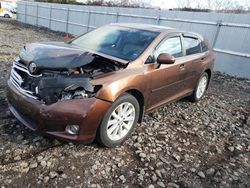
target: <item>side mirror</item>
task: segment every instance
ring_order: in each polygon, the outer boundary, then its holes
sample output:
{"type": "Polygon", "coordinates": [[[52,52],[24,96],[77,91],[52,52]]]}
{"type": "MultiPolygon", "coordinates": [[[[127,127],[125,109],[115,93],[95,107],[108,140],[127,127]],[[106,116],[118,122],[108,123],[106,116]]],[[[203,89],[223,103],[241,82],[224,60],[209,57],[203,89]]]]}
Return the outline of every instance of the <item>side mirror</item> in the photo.
{"type": "Polygon", "coordinates": [[[175,57],[172,56],[166,53],[164,53],[160,54],[157,58],[157,63],[160,64],[173,64],[175,61],[175,57]]]}
{"type": "Polygon", "coordinates": [[[74,36],[67,34],[64,36],[64,42],[66,42],[66,43],[70,41],[74,38],[74,36]]]}

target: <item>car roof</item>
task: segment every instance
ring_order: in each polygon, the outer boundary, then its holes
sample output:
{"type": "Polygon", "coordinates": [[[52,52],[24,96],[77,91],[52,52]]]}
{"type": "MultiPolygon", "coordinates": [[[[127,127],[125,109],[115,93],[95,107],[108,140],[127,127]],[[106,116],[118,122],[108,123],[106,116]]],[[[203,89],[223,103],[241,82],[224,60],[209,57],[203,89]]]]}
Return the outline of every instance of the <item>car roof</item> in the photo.
{"type": "Polygon", "coordinates": [[[165,32],[177,30],[177,29],[169,27],[162,26],[158,25],[147,24],[135,23],[113,23],[109,25],[113,25],[123,27],[127,27],[132,28],[145,30],[152,31],[161,32],[165,32]]]}
{"type": "Polygon", "coordinates": [[[183,33],[183,36],[186,36],[200,38],[202,40],[204,40],[204,37],[200,34],[194,32],[186,31],[170,27],[163,26],[159,25],[148,24],[136,23],[113,23],[109,24],[112,25],[116,26],[132,28],[145,30],[164,33],[178,32],[183,33]]]}

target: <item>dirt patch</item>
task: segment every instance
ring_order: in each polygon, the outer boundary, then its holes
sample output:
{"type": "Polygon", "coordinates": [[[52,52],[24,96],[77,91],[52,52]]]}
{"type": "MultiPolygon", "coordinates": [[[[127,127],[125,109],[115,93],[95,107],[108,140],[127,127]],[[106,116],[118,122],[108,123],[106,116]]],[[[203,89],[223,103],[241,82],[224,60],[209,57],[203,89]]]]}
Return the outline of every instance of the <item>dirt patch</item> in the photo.
{"type": "Polygon", "coordinates": [[[182,100],[165,106],[145,116],[142,124],[138,126],[131,138],[120,147],[109,149],[100,147],[95,143],[88,145],[64,143],[50,137],[39,135],[29,130],[10,115],[7,106],[5,89],[9,71],[13,60],[18,54],[20,49],[25,43],[43,41],[63,41],[63,34],[43,29],[20,24],[14,21],[0,21],[0,132],[0,185],[6,187],[130,187],[180,187],[248,187],[250,183],[250,120],[249,116],[250,106],[250,81],[233,77],[218,73],[214,75],[212,84],[203,100],[197,103],[191,103],[186,100],[182,100]]]}

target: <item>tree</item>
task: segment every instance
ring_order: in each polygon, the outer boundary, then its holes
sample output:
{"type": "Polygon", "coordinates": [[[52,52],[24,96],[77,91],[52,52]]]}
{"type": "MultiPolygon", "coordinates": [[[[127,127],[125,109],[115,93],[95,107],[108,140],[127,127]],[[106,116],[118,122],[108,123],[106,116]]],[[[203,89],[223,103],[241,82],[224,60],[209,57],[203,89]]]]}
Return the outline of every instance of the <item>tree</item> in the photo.
{"type": "MultiPolygon", "coordinates": [[[[238,0],[202,0],[204,1],[196,0],[191,0],[193,1],[187,0],[178,0],[176,3],[179,9],[183,8],[200,9],[208,9],[217,11],[228,10],[235,10],[244,8],[239,2],[238,0]]],[[[246,6],[245,9],[247,8],[246,6]]],[[[249,1],[248,3],[250,3],[249,1]]],[[[246,5],[246,2],[245,3],[246,5]]]]}

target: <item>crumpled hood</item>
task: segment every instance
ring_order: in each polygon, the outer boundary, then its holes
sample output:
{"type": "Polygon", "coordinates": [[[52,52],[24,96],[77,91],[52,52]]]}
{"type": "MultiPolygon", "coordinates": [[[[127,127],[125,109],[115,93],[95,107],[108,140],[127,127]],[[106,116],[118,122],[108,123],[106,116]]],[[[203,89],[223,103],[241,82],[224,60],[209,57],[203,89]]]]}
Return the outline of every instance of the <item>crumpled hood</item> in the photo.
{"type": "Polygon", "coordinates": [[[47,43],[34,43],[28,44],[22,49],[20,54],[20,58],[25,64],[29,64],[31,62],[35,62],[40,70],[43,69],[52,69],[52,70],[56,69],[65,70],[70,68],[74,68],[88,64],[92,62],[94,58],[93,54],[76,47],[66,43],[60,42],[49,42],[47,43]]]}

